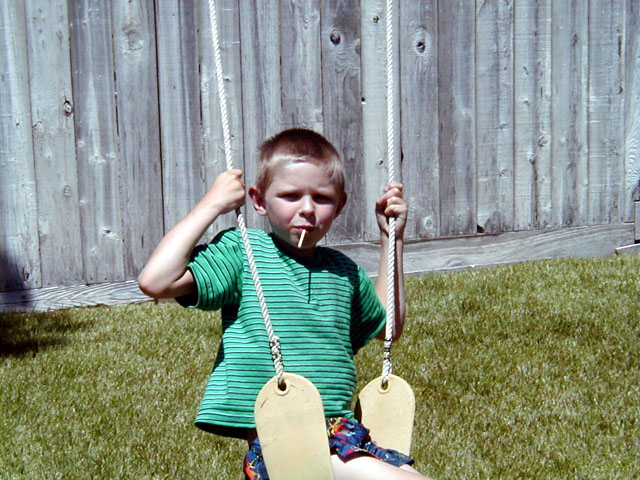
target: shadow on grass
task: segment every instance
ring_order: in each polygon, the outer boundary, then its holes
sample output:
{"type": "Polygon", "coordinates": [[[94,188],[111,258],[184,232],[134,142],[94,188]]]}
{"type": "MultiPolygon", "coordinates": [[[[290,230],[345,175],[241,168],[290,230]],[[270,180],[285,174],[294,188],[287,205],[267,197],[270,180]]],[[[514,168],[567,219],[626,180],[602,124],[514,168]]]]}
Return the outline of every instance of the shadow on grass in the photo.
{"type": "MultiPolygon", "coordinates": [[[[68,343],[71,334],[90,325],[90,322],[72,318],[71,310],[59,310],[48,312],[30,312],[20,313],[16,312],[0,313],[0,358],[11,357],[34,356],[43,350],[62,346],[68,343]]],[[[11,301],[18,302],[22,310],[27,310],[32,307],[33,297],[29,288],[33,286],[29,281],[31,273],[27,266],[17,264],[15,255],[6,249],[0,251],[0,293],[5,292],[11,301]]]]}
{"type": "Polygon", "coordinates": [[[0,315],[0,358],[7,357],[20,357],[28,355],[34,356],[47,349],[63,346],[69,343],[69,338],[74,332],[91,326],[92,322],[74,320],[67,309],[53,312],[33,313],[8,313],[0,315]]]}

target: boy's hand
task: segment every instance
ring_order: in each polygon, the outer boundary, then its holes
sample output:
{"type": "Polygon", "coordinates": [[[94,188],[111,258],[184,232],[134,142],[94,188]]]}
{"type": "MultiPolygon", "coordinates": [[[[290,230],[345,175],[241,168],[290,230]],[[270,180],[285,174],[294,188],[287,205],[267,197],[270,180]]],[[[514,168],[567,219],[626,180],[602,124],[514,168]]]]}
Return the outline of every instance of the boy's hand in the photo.
{"type": "Polygon", "coordinates": [[[376,201],[376,214],[381,233],[381,235],[388,236],[388,218],[392,216],[396,218],[395,229],[397,238],[402,240],[407,217],[408,207],[402,193],[403,185],[399,183],[395,182],[386,186],[383,195],[376,201]]]}
{"type": "Polygon", "coordinates": [[[205,202],[210,205],[215,207],[222,214],[232,211],[242,206],[245,201],[245,186],[241,179],[243,174],[242,170],[236,169],[232,169],[224,172],[218,176],[205,196],[205,202]]]}
{"type": "Polygon", "coordinates": [[[242,170],[229,170],[219,175],[207,193],[189,213],[165,235],[154,251],[138,279],[140,289],[146,294],[154,298],[170,298],[194,293],[196,288],[194,278],[187,266],[194,246],[208,228],[220,214],[226,213],[243,205],[245,198],[245,187],[241,179],[242,175],[242,170]]]}

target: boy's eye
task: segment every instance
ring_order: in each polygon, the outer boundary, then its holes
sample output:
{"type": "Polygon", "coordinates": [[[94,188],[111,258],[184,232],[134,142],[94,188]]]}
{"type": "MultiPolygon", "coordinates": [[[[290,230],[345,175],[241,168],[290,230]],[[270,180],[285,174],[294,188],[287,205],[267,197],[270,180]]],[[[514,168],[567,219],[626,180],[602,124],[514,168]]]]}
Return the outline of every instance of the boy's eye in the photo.
{"type": "Polygon", "coordinates": [[[300,195],[296,193],[290,192],[288,193],[284,193],[280,196],[283,198],[289,200],[295,200],[301,197],[300,196],[300,195]]]}
{"type": "Polygon", "coordinates": [[[329,203],[333,202],[333,198],[327,195],[316,195],[315,197],[315,201],[318,203],[329,203]]]}

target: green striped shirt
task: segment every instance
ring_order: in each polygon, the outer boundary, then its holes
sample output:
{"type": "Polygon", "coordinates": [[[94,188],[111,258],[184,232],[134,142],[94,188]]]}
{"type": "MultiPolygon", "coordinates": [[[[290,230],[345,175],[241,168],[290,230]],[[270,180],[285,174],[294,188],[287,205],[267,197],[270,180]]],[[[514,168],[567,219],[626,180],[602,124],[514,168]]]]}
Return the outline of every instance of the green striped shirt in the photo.
{"type": "MultiPolygon", "coordinates": [[[[357,381],[353,355],[380,331],[385,322],[385,312],[376,295],[374,286],[363,270],[341,252],[319,246],[313,259],[307,260],[291,257],[275,245],[271,236],[260,230],[250,230],[249,235],[274,330],[281,342],[285,371],[300,374],[312,381],[321,393],[326,416],[353,417],[351,403],[357,381]]],[[[197,299],[193,299],[193,307],[208,310],[222,309],[222,341],[196,420],[196,425],[205,430],[227,435],[243,436],[245,428],[255,428],[253,411],[255,399],[261,388],[274,374],[266,330],[238,229],[231,229],[220,233],[210,244],[195,249],[189,266],[197,286],[197,299]]]]}

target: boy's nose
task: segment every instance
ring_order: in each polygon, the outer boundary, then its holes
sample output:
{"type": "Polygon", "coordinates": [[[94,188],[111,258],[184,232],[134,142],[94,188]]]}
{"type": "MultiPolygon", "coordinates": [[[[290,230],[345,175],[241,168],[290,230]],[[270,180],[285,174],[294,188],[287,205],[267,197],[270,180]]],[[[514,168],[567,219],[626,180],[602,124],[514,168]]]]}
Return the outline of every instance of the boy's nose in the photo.
{"type": "Polygon", "coordinates": [[[301,215],[309,215],[314,213],[314,208],[312,200],[308,197],[303,197],[300,204],[300,208],[299,211],[301,215]]]}

